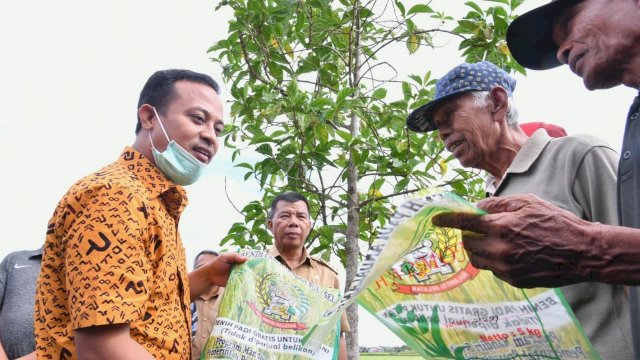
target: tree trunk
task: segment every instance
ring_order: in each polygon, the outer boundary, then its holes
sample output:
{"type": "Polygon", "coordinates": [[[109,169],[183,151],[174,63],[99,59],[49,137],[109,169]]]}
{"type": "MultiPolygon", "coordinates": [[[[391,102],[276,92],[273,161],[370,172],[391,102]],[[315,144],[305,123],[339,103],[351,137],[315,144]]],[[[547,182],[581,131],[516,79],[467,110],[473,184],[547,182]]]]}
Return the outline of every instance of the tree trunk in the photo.
{"type": "MultiPolygon", "coordinates": [[[[347,268],[346,269],[346,284],[348,289],[353,280],[357,271],[360,253],[359,242],[359,206],[358,183],[358,170],[352,152],[350,154],[347,171],[347,202],[348,210],[346,236],[347,268]]],[[[354,88],[354,97],[359,97],[360,66],[361,68],[360,58],[360,27],[359,0],[354,3],[354,21],[353,28],[351,32],[352,38],[350,53],[352,54],[352,74],[350,82],[351,87],[354,88]]],[[[351,330],[347,337],[347,351],[349,360],[359,360],[358,323],[358,305],[354,303],[347,308],[347,317],[350,324],[351,330]]],[[[357,138],[360,133],[360,120],[355,114],[351,114],[350,131],[353,138],[357,138]]],[[[356,152],[360,150],[356,148],[352,150],[356,152]]]]}

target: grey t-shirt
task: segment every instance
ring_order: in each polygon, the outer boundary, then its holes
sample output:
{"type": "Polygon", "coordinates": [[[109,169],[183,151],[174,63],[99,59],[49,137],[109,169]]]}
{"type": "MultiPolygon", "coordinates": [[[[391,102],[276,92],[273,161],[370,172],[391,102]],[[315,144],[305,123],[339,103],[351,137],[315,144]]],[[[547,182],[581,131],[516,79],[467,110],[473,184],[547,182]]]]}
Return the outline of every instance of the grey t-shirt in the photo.
{"type": "MultiPolygon", "coordinates": [[[[616,198],[616,152],[600,139],[587,136],[574,136],[552,139],[542,130],[537,130],[524,145],[513,161],[495,192],[494,196],[504,196],[520,194],[534,194],[589,221],[617,225],[618,221],[616,198]]],[[[628,302],[623,286],[591,282],[560,287],[592,343],[603,359],[627,360],[633,358],[632,342],[630,336],[631,323],[640,320],[631,319],[628,302]]]]}
{"type": "Polygon", "coordinates": [[[0,341],[10,360],[21,357],[35,351],[34,326],[34,303],[37,279],[39,275],[42,253],[42,249],[37,250],[13,252],[6,256],[0,264],[0,341]]]}

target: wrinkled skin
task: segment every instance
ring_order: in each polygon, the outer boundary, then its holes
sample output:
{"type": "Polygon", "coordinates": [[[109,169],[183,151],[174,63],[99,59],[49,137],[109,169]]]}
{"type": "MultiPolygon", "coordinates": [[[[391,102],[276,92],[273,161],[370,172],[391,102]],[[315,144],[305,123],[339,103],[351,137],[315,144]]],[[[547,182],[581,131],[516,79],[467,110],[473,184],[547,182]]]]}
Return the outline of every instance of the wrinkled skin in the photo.
{"type": "Polygon", "coordinates": [[[516,195],[518,196],[487,198],[477,205],[489,213],[483,216],[461,213],[441,214],[433,219],[433,223],[438,226],[459,228],[470,232],[463,232],[463,243],[472,264],[477,268],[490,270],[499,278],[517,287],[556,287],[586,281],[600,281],[598,271],[609,264],[610,260],[599,247],[603,244],[594,240],[600,232],[598,228],[601,224],[588,222],[533,195],[516,195]]]}
{"type": "Polygon", "coordinates": [[[622,0],[585,0],[565,10],[554,24],[553,40],[558,46],[557,57],[560,62],[568,65],[571,71],[582,78],[585,86],[589,90],[609,88],[621,84],[634,88],[640,87],[640,79],[638,75],[638,66],[640,62],[640,49],[637,45],[640,40],[640,6],[638,1],[622,0]]]}

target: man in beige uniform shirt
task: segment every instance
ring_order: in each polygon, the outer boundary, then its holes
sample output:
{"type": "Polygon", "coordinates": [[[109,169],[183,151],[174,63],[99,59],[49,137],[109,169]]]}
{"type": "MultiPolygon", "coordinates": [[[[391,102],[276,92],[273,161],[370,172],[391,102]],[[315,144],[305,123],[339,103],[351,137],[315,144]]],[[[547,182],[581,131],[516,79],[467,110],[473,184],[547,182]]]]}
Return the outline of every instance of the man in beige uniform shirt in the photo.
{"type": "MultiPolygon", "coordinates": [[[[211,333],[213,326],[218,314],[220,300],[224,291],[224,287],[214,286],[193,300],[191,304],[192,318],[192,336],[191,359],[194,360],[200,359],[201,354],[205,347],[211,333]]],[[[197,254],[194,260],[194,270],[208,263],[214,259],[220,254],[211,250],[203,250],[197,254]]]]}
{"type": "MultiPolygon", "coordinates": [[[[341,289],[336,271],[331,266],[321,259],[309,256],[304,245],[311,229],[311,224],[308,200],[300,194],[293,192],[285,192],[275,197],[271,204],[267,224],[274,237],[274,246],[268,252],[294,273],[319,286],[341,289]]],[[[339,353],[339,360],[347,360],[346,342],[343,334],[349,330],[346,314],[342,315],[339,353]]]]}

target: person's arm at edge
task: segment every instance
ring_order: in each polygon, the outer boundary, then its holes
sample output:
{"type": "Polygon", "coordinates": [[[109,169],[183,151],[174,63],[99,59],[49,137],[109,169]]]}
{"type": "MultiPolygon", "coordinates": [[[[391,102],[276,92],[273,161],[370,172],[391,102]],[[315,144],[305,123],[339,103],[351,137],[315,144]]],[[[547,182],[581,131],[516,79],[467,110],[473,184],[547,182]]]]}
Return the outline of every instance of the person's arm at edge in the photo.
{"type": "MultiPolygon", "coordinates": [[[[7,275],[8,261],[9,256],[6,256],[0,263],[0,304],[2,304],[4,300],[4,294],[7,275]]],[[[0,344],[0,360],[8,360],[8,357],[1,342],[0,344]]]]}
{"type": "Polygon", "coordinates": [[[194,270],[188,274],[189,284],[190,298],[194,299],[202,294],[210,288],[210,287],[215,285],[224,287],[227,283],[231,270],[234,264],[246,262],[246,258],[237,253],[222,253],[212,261],[194,270]]]}
{"type": "MultiPolygon", "coordinates": [[[[592,223],[593,230],[591,234],[590,242],[594,248],[593,252],[597,257],[589,272],[595,274],[594,281],[612,284],[633,285],[635,286],[640,285],[640,229],[596,223],[592,223]]],[[[586,263],[587,266],[592,264],[586,263]]]]}
{"type": "Polygon", "coordinates": [[[5,351],[1,343],[0,344],[0,360],[8,360],[8,356],[5,351]]]}
{"type": "Polygon", "coordinates": [[[37,358],[36,351],[35,351],[21,357],[14,360],[36,360],[37,358]]]}
{"type": "Polygon", "coordinates": [[[152,355],[148,352],[130,336],[130,327],[127,323],[123,324],[94,326],[74,330],[74,335],[78,359],[81,360],[100,360],[104,359],[135,360],[154,359],[152,355]]]}

